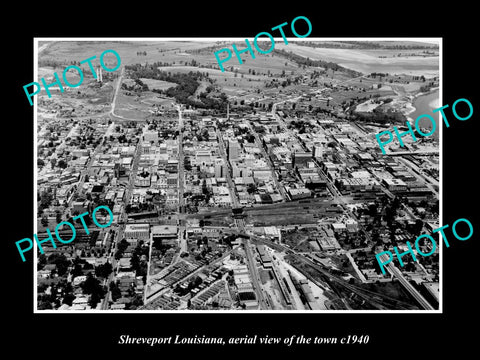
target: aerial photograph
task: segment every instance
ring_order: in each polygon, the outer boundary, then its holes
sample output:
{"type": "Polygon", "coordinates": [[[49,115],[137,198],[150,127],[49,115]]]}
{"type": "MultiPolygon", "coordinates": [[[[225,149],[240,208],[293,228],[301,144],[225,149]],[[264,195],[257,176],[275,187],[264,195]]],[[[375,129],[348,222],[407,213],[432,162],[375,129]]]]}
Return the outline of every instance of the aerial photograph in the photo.
{"type": "Polygon", "coordinates": [[[381,267],[375,254],[387,251],[406,251],[420,234],[430,234],[440,226],[440,115],[431,111],[441,106],[441,38],[348,38],[290,38],[287,45],[279,39],[271,52],[268,37],[257,43],[264,51],[235,53],[231,46],[246,49],[244,38],[179,38],[36,39],[35,82],[52,86],[35,94],[35,152],[36,234],[40,240],[53,236],[57,245],[45,240],[36,251],[34,294],[37,312],[109,312],[395,312],[437,311],[442,307],[440,247],[432,250],[432,243],[423,239],[418,245],[427,256],[406,256],[381,267]],[[380,147],[375,135],[395,128],[406,133],[410,122],[413,132],[380,147]],[[232,57],[220,65],[215,53],[230,48],[232,57]],[[423,114],[432,115],[438,126],[423,117],[416,128],[415,119],[423,114]],[[432,136],[410,136],[419,130],[432,136]],[[57,237],[73,241],[58,242],[57,237]]]}

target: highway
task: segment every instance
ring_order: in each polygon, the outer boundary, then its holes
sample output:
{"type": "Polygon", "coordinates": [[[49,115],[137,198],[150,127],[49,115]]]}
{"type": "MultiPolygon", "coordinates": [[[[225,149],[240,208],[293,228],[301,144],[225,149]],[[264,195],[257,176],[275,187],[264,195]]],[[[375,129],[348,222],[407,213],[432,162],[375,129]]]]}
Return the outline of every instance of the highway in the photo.
{"type": "MultiPolygon", "coordinates": [[[[260,283],[258,271],[255,265],[255,261],[252,256],[248,241],[244,239],[242,242],[244,247],[247,260],[247,264],[257,299],[261,309],[269,309],[269,304],[265,300],[260,283]]],[[[217,129],[217,134],[220,153],[223,158],[225,163],[228,168],[226,175],[231,200],[234,208],[239,207],[239,203],[236,195],[235,188],[230,171],[231,167],[227,157],[223,142],[222,133],[217,129]]],[[[245,224],[244,219],[234,219],[236,226],[240,233],[245,234],[245,224]]]]}
{"type": "Polygon", "coordinates": [[[178,193],[179,205],[178,212],[179,214],[183,212],[184,204],[184,194],[185,178],[184,163],[183,140],[183,129],[182,112],[180,106],[177,106],[177,110],[179,115],[178,129],[179,133],[178,139],[178,193]]]}
{"type": "MultiPolygon", "coordinates": [[[[113,98],[110,113],[109,111],[110,116],[112,116],[119,117],[119,116],[114,114],[115,107],[117,95],[120,89],[121,84],[122,82],[122,78],[124,73],[125,67],[122,67],[121,73],[120,74],[117,79],[117,82],[114,95],[113,98]]],[[[121,115],[120,118],[122,118],[121,115]]]]}
{"type": "Polygon", "coordinates": [[[187,252],[187,241],[184,235],[184,232],[186,228],[184,224],[184,215],[183,215],[185,203],[184,199],[185,177],[184,161],[183,142],[183,128],[182,109],[180,105],[176,106],[178,113],[179,119],[178,123],[178,127],[179,135],[177,140],[178,142],[178,215],[179,229],[178,233],[179,239],[179,245],[180,249],[175,255],[172,261],[172,265],[178,262],[180,258],[180,254],[183,252],[187,252]]]}
{"type": "MultiPolygon", "coordinates": [[[[116,223],[118,224],[118,231],[111,246],[111,251],[108,260],[112,265],[113,269],[112,273],[109,277],[107,283],[107,287],[110,282],[114,280],[115,275],[117,271],[117,262],[114,257],[117,248],[117,244],[123,239],[123,236],[125,225],[128,219],[128,216],[125,208],[124,208],[120,219],[117,219],[116,223]]],[[[123,199],[125,206],[130,203],[130,199],[134,184],[136,174],[138,167],[138,163],[141,150],[140,140],[137,144],[131,171],[129,175],[129,183],[124,195],[123,199]]],[[[102,303],[102,309],[105,310],[108,308],[108,302],[107,300],[110,293],[109,288],[102,303]]]]}
{"type": "MultiPolygon", "coordinates": [[[[428,310],[436,310],[432,306],[410,283],[402,274],[398,268],[391,262],[385,266],[388,272],[397,278],[400,282],[407,290],[416,300],[420,304],[423,309],[428,310]]],[[[387,254],[382,254],[380,257],[384,264],[388,259],[387,254]]]]}
{"type": "Polygon", "coordinates": [[[228,159],[224,145],[223,138],[221,133],[219,129],[217,127],[216,132],[217,136],[219,145],[219,150],[224,162],[227,169],[226,173],[226,177],[230,194],[230,196],[233,207],[237,208],[239,205],[238,199],[236,195],[235,186],[232,179],[231,174],[231,166],[228,160],[228,159]]]}
{"type": "Polygon", "coordinates": [[[242,241],[245,251],[247,259],[248,266],[250,274],[250,278],[252,279],[253,287],[257,296],[258,301],[260,309],[270,309],[270,305],[265,299],[262,288],[260,284],[261,282],[252,252],[251,250],[249,241],[247,239],[243,239],[242,241]]]}

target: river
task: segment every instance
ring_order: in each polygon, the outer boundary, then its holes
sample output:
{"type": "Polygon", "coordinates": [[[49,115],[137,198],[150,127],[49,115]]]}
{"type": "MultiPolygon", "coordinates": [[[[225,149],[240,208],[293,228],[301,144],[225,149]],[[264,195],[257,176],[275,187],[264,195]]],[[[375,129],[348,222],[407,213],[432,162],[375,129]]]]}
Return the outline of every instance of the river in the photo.
{"type": "MultiPolygon", "coordinates": [[[[415,107],[415,111],[407,115],[414,120],[419,116],[423,114],[430,114],[435,119],[437,126],[432,138],[439,139],[439,117],[441,116],[439,112],[435,113],[432,113],[432,110],[440,107],[439,91],[437,90],[430,93],[423,95],[419,96],[415,99],[413,103],[413,107],[415,107]]],[[[431,121],[427,118],[422,118],[419,123],[420,127],[423,127],[430,130],[432,127],[431,121]]],[[[411,124],[414,125],[414,122],[411,124]]]]}

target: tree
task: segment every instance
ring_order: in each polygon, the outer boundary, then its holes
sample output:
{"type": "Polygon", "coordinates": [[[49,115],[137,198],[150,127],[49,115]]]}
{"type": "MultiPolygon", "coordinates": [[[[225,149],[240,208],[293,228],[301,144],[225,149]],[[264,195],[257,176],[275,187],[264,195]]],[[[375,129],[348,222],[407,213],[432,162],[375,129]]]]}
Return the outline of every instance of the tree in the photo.
{"type": "Polygon", "coordinates": [[[46,254],[40,254],[37,261],[37,270],[41,270],[47,263],[47,259],[45,255],[46,254]]]}
{"type": "Polygon", "coordinates": [[[134,271],[135,271],[139,270],[140,264],[140,260],[138,255],[136,251],[134,253],[133,251],[132,257],[130,259],[131,266],[134,271]]]}
{"type": "Polygon", "coordinates": [[[49,223],[48,220],[48,218],[46,217],[42,217],[41,220],[41,224],[45,227],[47,227],[49,223]]]}
{"type": "Polygon", "coordinates": [[[247,192],[250,194],[252,194],[256,192],[257,190],[257,188],[255,184],[251,183],[247,185],[247,192]]]}
{"type": "Polygon", "coordinates": [[[102,264],[96,267],[95,268],[95,275],[98,277],[106,278],[110,275],[113,270],[113,268],[109,261],[104,264],[102,264]]]}
{"type": "Polygon", "coordinates": [[[83,270],[82,265],[78,264],[75,264],[73,270],[71,272],[72,277],[75,277],[83,275],[83,270]]]}
{"type": "Polygon", "coordinates": [[[53,309],[52,304],[48,299],[49,298],[41,298],[38,303],[38,307],[37,305],[38,310],[42,310],[53,309]]]}
{"type": "Polygon", "coordinates": [[[109,288],[111,292],[111,295],[112,299],[114,302],[119,299],[122,295],[120,289],[119,289],[117,284],[113,281],[111,281],[109,285],[109,288]]]}
{"type": "Polygon", "coordinates": [[[63,169],[65,169],[68,165],[64,159],[60,159],[58,162],[57,166],[63,169]]]}
{"type": "MultiPolygon", "coordinates": [[[[90,217],[88,216],[84,216],[86,217],[83,217],[85,223],[87,227],[91,225],[92,223],[92,221],[90,217]]],[[[82,225],[81,217],[75,220],[75,221],[78,225],[82,225]]]]}
{"type": "Polygon", "coordinates": [[[62,304],[66,304],[70,306],[72,306],[73,300],[75,300],[75,296],[70,292],[71,293],[68,293],[63,297],[62,304]]]}
{"type": "Polygon", "coordinates": [[[46,261],[50,264],[55,264],[57,268],[57,274],[60,276],[64,275],[68,269],[71,263],[63,254],[53,253],[55,254],[51,254],[46,261]]]}
{"type": "Polygon", "coordinates": [[[415,224],[413,228],[413,234],[417,236],[420,235],[421,232],[423,228],[423,221],[419,219],[416,219],[415,224]]]}
{"type": "Polygon", "coordinates": [[[104,297],[105,292],[98,279],[96,279],[91,273],[87,275],[87,279],[80,285],[82,289],[85,294],[90,294],[91,296],[89,303],[89,304],[92,308],[96,307],[97,303],[104,297]]]}

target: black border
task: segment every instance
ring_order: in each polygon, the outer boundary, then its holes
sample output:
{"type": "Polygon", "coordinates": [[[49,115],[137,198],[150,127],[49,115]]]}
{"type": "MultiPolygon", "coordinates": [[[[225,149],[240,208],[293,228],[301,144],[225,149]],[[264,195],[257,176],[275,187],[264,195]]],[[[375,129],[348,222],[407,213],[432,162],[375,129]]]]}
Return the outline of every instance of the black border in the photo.
{"type": "Polygon", "coordinates": [[[7,210],[4,256],[6,262],[3,294],[8,303],[3,311],[10,319],[3,324],[8,330],[8,346],[18,351],[27,345],[38,352],[39,357],[73,354],[91,356],[119,354],[123,357],[143,353],[160,355],[188,353],[194,355],[218,356],[236,354],[255,354],[258,350],[274,354],[322,356],[333,354],[370,355],[400,353],[404,356],[432,355],[454,346],[466,351],[474,346],[474,335],[467,325],[475,312],[475,259],[478,252],[478,215],[472,204],[478,197],[475,186],[476,182],[477,153],[474,149],[480,102],[472,87],[478,78],[477,66],[474,9],[458,2],[447,9],[438,8],[438,3],[426,9],[410,4],[374,5],[339,3],[295,3],[270,5],[265,11],[248,4],[205,3],[195,10],[188,3],[180,4],[175,10],[159,4],[117,4],[109,5],[83,4],[57,13],[49,4],[22,16],[21,32],[11,36],[13,29],[4,29],[4,35],[8,37],[4,58],[7,77],[4,107],[9,110],[5,117],[7,145],[4,149],[4,206],[7,210]],[[241,36],[249,37],[301,15],[308,16],[313,26],[312,37],[443,37],[443,104],[452,104],[457,98],[468,98],[474,106],[474,116],[467,121],[450,120],[451,127],[443,130],[443,224],[452,224],[456,219],[464,217],[472,222],[475,230],[472,238],[464,242],[452,240],[450,248],[443,251],[444,314],[120,314],[33,314],[33,295],[32,256],[23,264],[13,242],[33,234],[33,109],[26,100],[22,87],[33,79],[33,38],[53,36],[64,37],[85,36],[100,37],[218,37],[241,36]],[[209,346],[205,345],[173,346],[116,345],[120,334],[149,337],[180,335],[240,336],[249,335],[289,336],[294,335],[336,337],[367,334],[371,337],[368,345],[294,346],[209,346]]]}

